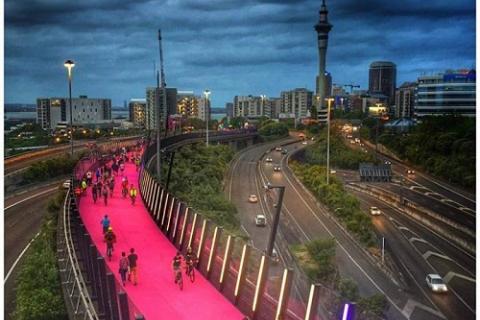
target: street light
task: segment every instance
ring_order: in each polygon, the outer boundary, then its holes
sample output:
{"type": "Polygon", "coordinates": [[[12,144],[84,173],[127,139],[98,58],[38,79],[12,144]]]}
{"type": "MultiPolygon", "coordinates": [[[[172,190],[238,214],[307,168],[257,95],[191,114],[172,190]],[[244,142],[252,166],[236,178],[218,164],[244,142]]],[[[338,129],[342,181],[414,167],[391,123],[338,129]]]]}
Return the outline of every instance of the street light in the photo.
{"type": "Polygon", "coordinates": [[[330,166],[330,114],[331,102],[335,101],[334,100],[334,98],[326,98],[327,103],[327,166],[326,181],[327,185],[329,184],[330,166]]]}
{"type": "Polygon", "coordinates": [[[73,157],[74,148],[73,147],[73,125],[72,104],[72,70],[75,65],[75,63],[71,60],[65,60],[64,65],[67,69],[68,74],[69,92],[69,100],[70,124],[70,128],[72,133],[71,136],[71,156],[73,157]]]}
{"type": "MultiPolygon", "coordinates": [[[[265,115],[265,105],[266,95],[262,95],[264,94],[260,95],[262,103],[262,107],[261,114],[262,116],[265,115]]],[[[271,116],[270,114],[269,117],[271,116]]]]}
{"type": "Polygon", "coordinates": [[[285,188],[285,186],[277,186],[267,185],[266,188],[267,190],[274,189],[274,188],[279,189],[279,197],[278,202],[276,207],[276,211],[273,222],[272,226],[267,247],[267,255],[271,257],[273,252],[274,244],[279,222],[281,210],[283,199],[285,188]]]}
{"type": "Polygon", "coordinates": [[[206,124],[206,145],[208,148],[209,142],[209,129],[208,125],[209,115],[209,96],[211,93],[208,89],[204,91],[205,99],[205,106],[206,124]]]}
{"type": "Polygon", "coordinates": [[[376,128],[375,147],[375,159],[377,162],[378,154],[378,140],[379,122],[380,118],[383,114],[385,112],[385,108],[382,103],[375,103],[375,107],[370,107],[369,110],[375,112],[377,121],[376,122],[376,128]]]}

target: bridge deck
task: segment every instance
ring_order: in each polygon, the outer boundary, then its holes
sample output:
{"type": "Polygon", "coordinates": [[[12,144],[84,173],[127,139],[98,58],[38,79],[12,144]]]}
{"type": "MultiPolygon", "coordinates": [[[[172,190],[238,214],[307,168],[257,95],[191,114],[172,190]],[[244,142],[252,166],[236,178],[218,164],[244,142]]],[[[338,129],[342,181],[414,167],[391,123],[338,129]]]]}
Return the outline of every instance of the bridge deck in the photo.
{"type": "MultiPolygon", "coordinates": [[[[123,199],[121,195],[120,176],[116,181],[113,197],[108,199],[108,206],[104,206],[103,199],[99,198],[94,205],[90,188],[85,196],[81,198],[80,214],[94,242],[105,258],[106,245],[103,241],[102,228],[100,222],[105,214],[109,215],[112,227],[117,237],[117,242],[115,246],[112,261],[108,262],[108,266],[119,282],[118,265],[122,250],[127,253],[133,247],[138,255],[138,277],[139,283],[136,287],[132,283],[127,282],[125,289],[129,297],[147,320],[162,319],[243,319],[243,315],[197,271],[196,279],[193,285],[184,275],[184,287],[182,292],[174,283],[171,262],[176,252],[175,248],[159,230],[149,215],[139,195],[136,204],[132,206],[129,199],[123,199]]],[[[138,186],[138,175],[133,164],[127,163],[125,169],[125,173],[130,183],[134,182],[138,186]]]]}

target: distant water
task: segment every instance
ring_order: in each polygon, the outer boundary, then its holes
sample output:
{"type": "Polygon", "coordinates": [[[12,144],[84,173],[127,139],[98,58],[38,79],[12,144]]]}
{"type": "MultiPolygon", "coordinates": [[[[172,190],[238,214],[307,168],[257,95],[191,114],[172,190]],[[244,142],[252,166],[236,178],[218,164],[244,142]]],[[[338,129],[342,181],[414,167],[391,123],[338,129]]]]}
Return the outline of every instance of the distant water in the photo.
{"type": "Polygon", "coordinates": [[[217,120],[219,121],[225,117],[226,117],[226,113],[212,113],[211,116],[212,120],[217,120]]]}
{"type": "Polygon", "coordinates": [[[4,120],[21,119],[36,119],[36,112],[5,112],[4,115],[4,120]]]}

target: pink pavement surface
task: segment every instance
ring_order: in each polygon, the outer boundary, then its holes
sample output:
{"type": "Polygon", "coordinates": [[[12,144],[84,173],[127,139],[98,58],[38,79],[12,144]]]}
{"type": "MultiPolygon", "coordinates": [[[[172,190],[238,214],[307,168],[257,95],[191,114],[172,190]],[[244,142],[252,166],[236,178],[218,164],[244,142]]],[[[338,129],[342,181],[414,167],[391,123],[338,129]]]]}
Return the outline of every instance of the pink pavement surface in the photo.
{"type": "MultiPolygon", "coordinates": [[[[146,320],[176,319],[210,319],[244,319],[242,313],[237,309],[198,272],[194,283],[190,282],[183,273],[184,287],[182,292],[174,282],[173,273],[171,266],[171,262],[176,253],[176,249],[160,231],[151,218],[138,192],[136,203],[132,205],[129,198],[121,198],[121,179],[120,174],[115,180],[115,186],[113,197],[108,199],[108,206],[104,206],[103,199],[99,197],[95,205],[91,193],[91,188],[87,189],[87,194],[81,198],[80,213],[84,223],[95,244],[106,260],[111,271],[121,284],[121,279],[118,271],[119,259],[123,250],[128,255],[130,248],[134,247],[138,257],[138,285],[134,286],[130,281],[126,283],[125,290],[133,303],[144,316],[146,320]],[[102,227],[100,222],[106,213],[110,218],[112,227],[117,239],[111,262],[105,257],[106,246],[103,240],[102,227]]],[[[133,163],[126,163],[125,174],[128,178],[129,184],[134,183],[138,188],[138,174],[133,163]]]]}

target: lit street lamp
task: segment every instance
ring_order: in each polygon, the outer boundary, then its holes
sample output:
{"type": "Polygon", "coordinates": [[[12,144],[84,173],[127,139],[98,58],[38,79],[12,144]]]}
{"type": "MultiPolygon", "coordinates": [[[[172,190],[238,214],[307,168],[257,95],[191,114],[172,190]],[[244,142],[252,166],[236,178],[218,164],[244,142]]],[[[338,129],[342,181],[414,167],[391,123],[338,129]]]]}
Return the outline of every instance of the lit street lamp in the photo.
{"type": "Polygon", "coordinates": [[[70,117],[71,143],[71,156],[73,157],[74,148],[73,145],[73,124],[72,103],[72,70],[75,65],[73,61],[74,60],[65,60],[64,65],[67,69],[68,74],[69,92],[69,106],[70,117]]]}
{"type": "Polygon", "coordinates": [[[327,166],[326,181],[327,185],[329,184],[330,166],[330,116],[331,102],[335,101],[334,100],[334,98],[326,98],[327,103],[327,166]]]}
{"type": "Polygon", "coordinates": [[[208,125],[210,113],[209,112],[209,96],[211,93],[208,89],[204,91],[205,99],[205,108],[206,126],[206,144],[207,148],[209,144],[209,129],[208,125]]]}
{"type": "Polygon", "coordinates": [[[369,112],[373,111],[375,113],[377,121],[376,122],[376,127],[375,146],[375,159],[377,162],[378,152],[378,135],[380,118],[386,110],[382,103],[375,103],[375,107],[371,107],[369,108],[369,112]]]}

